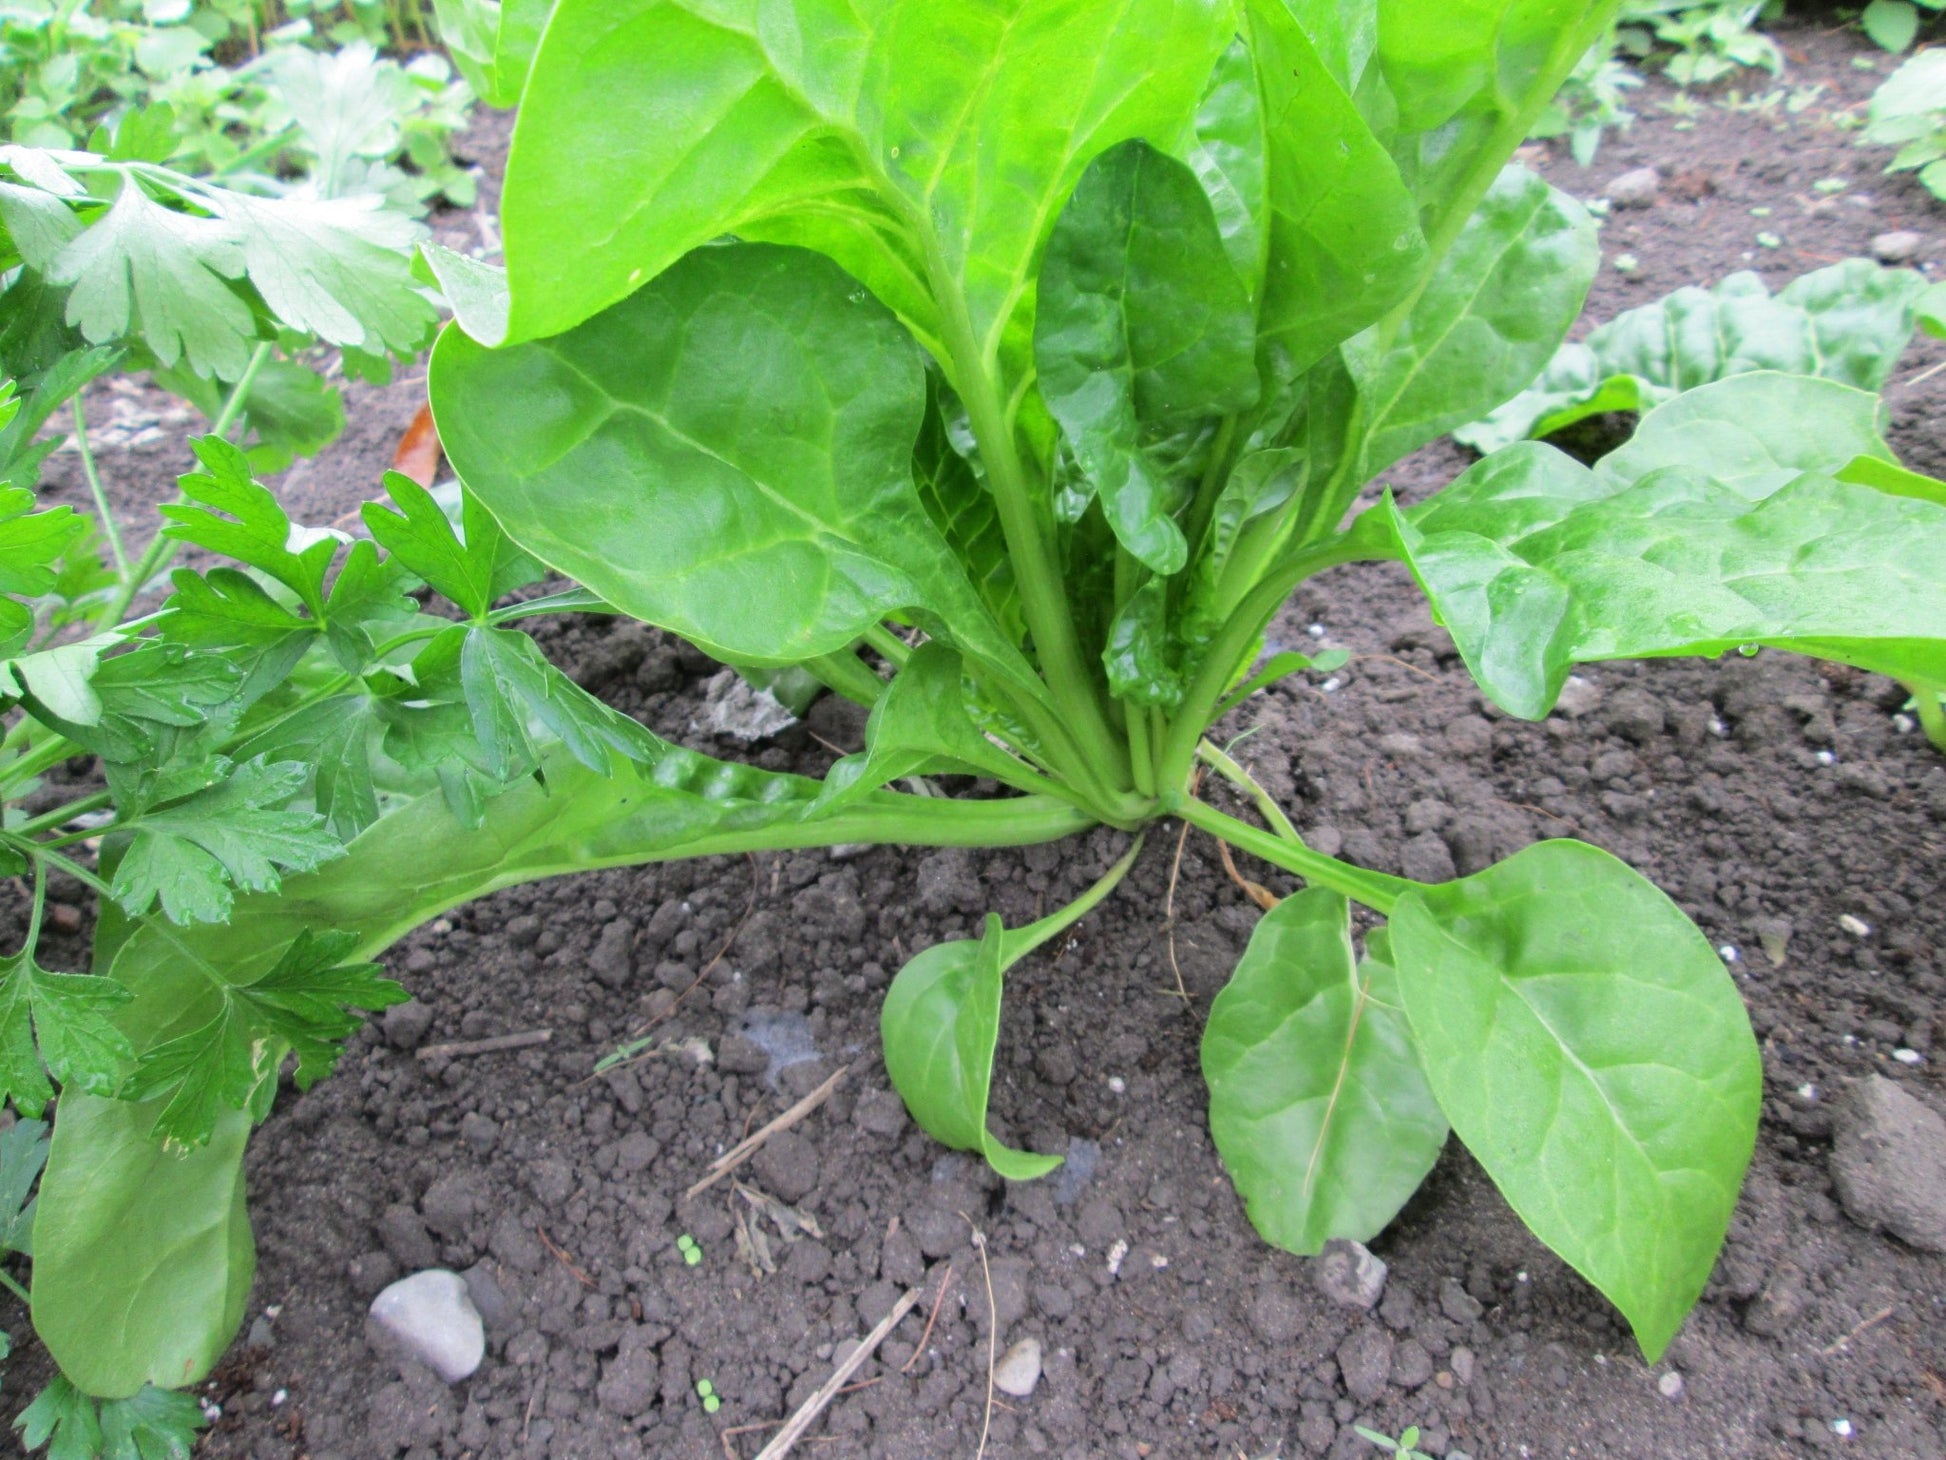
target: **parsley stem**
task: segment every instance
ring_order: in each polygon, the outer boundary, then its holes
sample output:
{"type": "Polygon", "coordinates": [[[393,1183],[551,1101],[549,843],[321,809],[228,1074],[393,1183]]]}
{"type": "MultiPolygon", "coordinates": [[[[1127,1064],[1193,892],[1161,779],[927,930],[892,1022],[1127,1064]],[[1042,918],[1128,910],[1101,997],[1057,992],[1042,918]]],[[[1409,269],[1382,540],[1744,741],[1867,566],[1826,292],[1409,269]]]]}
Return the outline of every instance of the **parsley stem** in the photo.
{"type": "MultiPolygon", "coordinates": [[[[179,544],[157,532],[132,573],[124,573],[122,582],[96,622],[99,628],[114,627],[127,611],[137,595],[173,558],[179,544]]],[[[256,378],[272,349],[272,342],[264,341],[257,344],[242,374],[232,387],[211,427],[211,434],[225,439],[241,414],[256,378]]]]}
{"type": "Polygon", "coordinates": [[[0,1268],[0,1285],[3,1285],[15,1295],[24,1303],[31,1303],[30,1293],[10,1275],[0,1268]]]}
{"type": "Polygon", "coordinates": [[[109,505],[88,437],[82,391],[77,391],[71,402],[77,451],[95,504],[100,525],[109,545],[116,567],[118,578],[125,581],[129,574],[129,563],[117,521],[109,505]]]}
{"type": "MultiPolygon", "coordinates": [[[[29,836],[37,832],[62,825],[75,817],[111,804],[112,796],[107,792],[99,792],[89,796],[64,805],[12,828],[16,835],[29,836]]],[[[98,832],[98,828],[85,834],[92,835],[98,832]]]]}

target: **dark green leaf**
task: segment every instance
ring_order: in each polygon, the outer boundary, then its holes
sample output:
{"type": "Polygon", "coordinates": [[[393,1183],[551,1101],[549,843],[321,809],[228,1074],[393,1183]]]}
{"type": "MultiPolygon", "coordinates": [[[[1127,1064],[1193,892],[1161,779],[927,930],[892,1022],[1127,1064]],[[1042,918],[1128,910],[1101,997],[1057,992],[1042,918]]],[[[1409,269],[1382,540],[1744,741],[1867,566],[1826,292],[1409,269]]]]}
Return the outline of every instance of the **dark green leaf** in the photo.
{"type": "Polygon", "coordinates": [[[1304,490],[1311,464],[1305,451],[1292,448],[1270,448],[1247,453],[1237,461],[1217,498],[1203,542],[1192,565],[1181,612],[1181,633],[1189,643],[1200,645],[1212,637],[1258,577],[1267,543],[1252,543],[1245,532],[1257,524],[1267,525],[1304,490]]]}
{"type": "Polygon", "coordinates": [[[1254,296],[1262,287],[1268,241],[1268,164],[1263,102],[1250,49],[1239,36],[1219,58],[1211,72],[1194,120],[1195,141],[1187,157],[1208,198],[1232,266],[1254,296]]]}
{"type": "Polygon", "coordinates": [[[957,411],[942,380],[929,370],[927,408],[912,460],[915,485],[928,515],[964,569],[993,617],[1016,645],[1024,638],[1022,610],[995,498],[970,461],[952,442],[946,418],[949,406],[957,411]]]}
{"type": "Polygon", "coordinates": [[[170,523],[163,534],[256,568],[284,585],[300,598],[315,620],[324,617],[324,579],[341,543],[326,535],[292,552],[293,524],[273,494],[255,480],[244,451],[216,436],[204,436],[191,443],[206,472],[185,475],[178,481],[185,498],[194,505],[167,505],[160,510],[170,523]]]}
{"type": "Polygon", "coordinates": [[[1315,886],[1285,899],[1261,919],[1228,984],[1212,1003],[1202,1043],[1202,1069],[1209,1088],[1211,1134],[1261,1236],[1288,1251],[1315,1255],[1329,1238],[1371,1239],[1389,1223],[1431,1170],[1446,1139],[1447,1123],[1427,1086],[1402,1009],[1382,930],[1371,935],[1365,960],[1355,964],[1349,935],[1348,904],[1341,895],[1315,886]]]}
{"type": "Polygon", "coordinates": [[[1739,993],[1708,941],[1666,896],[1615,858],[1583,843],[1539,843],[1470,878],[1408,892],[1395,907],[1390,930],[1400,989],[1429,1082],[1447,1118],[1529,1227],[1623,1310],[1648,1360],[1657,1361],[1702,1290],[1723,1240],[1754,1144],[1763,1084],[1760,1058],[1739,993]]]}
{"type": "Polygon", "coordinates": [[[476,620],[482,620],[498,592],[508,561],[520,555],[491,516],[469,495],[464,495],[464,542],[430,492],[399,472],[387,472],[384,486],[402,512],[394,512],[376,503],[366,503],[360,511],[373,537],[406,567],[476,620]]]}
{"type": "Polygon", "coordinates": [[[1132,594],[1112,620],[1102,658],[1110,693],[1131,706],[1173,708],[1181,701],[1183,686],[1180,668],[1180,650],[1168,613],[1168,582],[1153,576],[1132,594]]]}
{"type": "Polygon", "coordinates": [[[222,921],[230,913],[233,886],[244,891],[275,891],[282,871],[308,871],[342,854],[342,845],[324,830],[318,814],[284,807],[306,778],[304,766],[293,763],[268,764],[260,758],[239,765],[223,782],[164,809],[149,811],[127,825],[134,837],[113,878],[114,897],[129,915],[141,915],[159,899],[172,922],[222,921]]]}
{"type": "Polygon", "coordinates": [[[938,943],[910,960],[895,977],[882,1005],[881,1028],[887,1074],[919,1124],[938,1140],[953,1148],[980,1152],[996,1172],[1010,1180],[1030,1180],[1057,1168],[1063,1158],[1016,1151],[997,1140],[986,1126],[994,1050],[997,1041],[1003,972],[1011,963],[1000,918],[989,913],[981,938],[938,943]]]}
{"type": "Polygon", "coordinates": [[[1367,332],[1346,343],[1344,354],[1362,404],[1363,441],[1354,484],[1362,483],[1419,447],[1483,414],[1527,385],[1542,370],[1578,315],[1600,259],[1595,223],[1580,204],[1517,165],[1504,169],[1395,330],[1367,332]]]}
{"type": "Polygon", "coordinates": [[[53,586],[55,574],[52,564],[59,559],[84,526],[69,507],[62,506],[35,513],[35,497],[24,487],[0,485],[0,654],[13,654],[29,640],[33,630],[33,613],[18,599],[41,596],[53,586]]]}
{"type": "Polygon", "coordinates": [[[701,250],[619,305],[559,338],[490,352],[449,330],[435,351],[431,391],[444,445],[467,487],[523,547],[630,615],[671,629],[722,659],[760,665],[794,663],[844,649],[888,613],[917,607],[935,615],[959,649],[1024,681],[1029,673],[1012,641],[992,619],[914,492],[910,464],[924,406],[924,372],[909,340],[879,305],[827,261],[800,250],[742,244],[701,250]],[[511,405],[546,398],[547,411],[511,405]]]}
{"type": "Polygon", "coordinates": [[[379,809],[371,762],[371,743],[380,726],[374,699],[362,693],[347,693],[326,698],[280,721],[272,730],[248,739],[235,749],[239,758],[299,762],[311,768],[315,803],[331,836],[347,843],[378,817],[379,809]]]}
{"type": "Polygon", "coordinates": [[[1247,288],[1232,268],[1209,201],[1191,170],[1138,140],[1105,152],[1085,170],[1049,236],[1041,273],[1034,345],[1040,388],[1119,540],[1138,560],[1165,576],[1180,571],[1187,559],[1187,545],[1173,515],[1186,494],[1147,451],[1157,436],[1205,417],[1237,413],[1256,402],[1253,313],[1247,288]]]}
{"type": "Polygon", "coordinates": [[[150,1134],[157,1108],[81,1095],[64,1097],[37,1208],[33,1314],[36,1332],[69,1378],[96,1396],[130,1399],[151,1383],[168,1388],[203,1376],[227,1347],[246,1309],[254,1266],[254,1251],[245,1207],[242,1157],[251,1122],[240,1111],[223,1112],[208,1144],[182,1155],[166,1151],[150,1134]]]}

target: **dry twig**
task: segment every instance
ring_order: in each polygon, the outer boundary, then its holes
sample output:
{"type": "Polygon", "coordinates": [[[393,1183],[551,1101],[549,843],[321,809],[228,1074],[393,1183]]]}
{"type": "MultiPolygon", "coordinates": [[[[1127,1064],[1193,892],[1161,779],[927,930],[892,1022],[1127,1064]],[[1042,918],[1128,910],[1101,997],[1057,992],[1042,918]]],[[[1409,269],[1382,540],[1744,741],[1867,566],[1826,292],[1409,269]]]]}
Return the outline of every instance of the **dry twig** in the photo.
{"type": "Polygon", "coordinates": [[[705,1176],[684,1193],[684,1200],[693,1199],[747,1159],[771,1137],[797,1124],[827,1100],[848,1069],[847,1065],[840,1067],[819,1086],[790,1108],[712,1163],[705,1176]]]}
{"type": "Polygon", "coordinates": [[[994,1373],[996,1365],[997,1333],[997,1308],[992,1287],[986,1240],[979,1228],[973,1227],[973,1243],[981,1258],[989,1307],[989,1350],[987,1370],[986,1398],[981,1437],[975,1460],[982,1460],[987,1444],[994,1401],[994,1373]]]}
{"type": "Polygon", "coordinates": [[[1275,908],[1281,899],[1260,884],[1242,876],[1235,865],[1228,842],[1216,839],[1222,863],[1228,875],[1261,910],[1268,912],[1275,908]]]}
{"type": "Polygon", "coordinates": [[[954,1275],[954,1270],[950,1260],[945,1269],[925,1326],[917,1345],[900,1370],[901,1374],[909,1372],[923,1353],[954,1275]]]}
{"type": "Polygon", "coordinates": [[[891,1311],[835,1369],[832,1374],[790,1419],[779,1434],[759,1452],[755,1460],[779,1460],[789,1452],[810,1425],[843,1388],[850,1377],[872,1355],[901,1320],[919,1301],[921,1290],[914,1288],[900,1298],[891,1311]]]}
{"type": "Polygon", "coordinates": [[[1821,1356],[1831,1356],[1847,1348],[1852,1340],[1892,1316],[1896,1306],[1888,1305],[1857,1324],[1846,1333],[1820,1351],[1821,1356]]]}
{"type": "Polygon", "coordinates": [[[417,1051],[417,1059],[424,1060],[470,1056],[514,1050],[535,1046],[549,1042],[553,1036],[550,1028],[529,1031],[474,1040],[426,1046],[417,1051]]]}

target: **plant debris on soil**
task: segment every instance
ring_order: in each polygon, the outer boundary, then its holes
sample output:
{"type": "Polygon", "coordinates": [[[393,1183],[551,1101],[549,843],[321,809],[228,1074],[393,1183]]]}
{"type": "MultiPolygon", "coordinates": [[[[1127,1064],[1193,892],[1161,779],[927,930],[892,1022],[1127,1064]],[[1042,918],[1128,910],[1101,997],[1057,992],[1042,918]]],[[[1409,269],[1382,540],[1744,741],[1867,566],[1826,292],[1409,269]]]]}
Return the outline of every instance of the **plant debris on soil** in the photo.
{"type": "MultiPolygon", "coordinates": [[[[878,1050],[878,1001],[897,968],[929,943],[973,935],[988,909],[1019,925],[1077,895],[1125,846],[1106,829],[1063,844],[994,851],[837,848],[606,872],[506,891],[420,929],[387,962],[417,997],[353,1037],[336,1077],[280,1099],[247,1161],[261,1259],[244,1335],[199,1395],[221,1412],[198,1454],[265,1459],[752,1457],[907,1293],[918,1301],[799,1443],[798,1454],[935,1457],[1008,1456],[1375,1455],[1353,1429],[1420,1427],[1423,1452],[1480,1457],[1946,1457],[1946,1260],[1847,1212],[1833,1185],[1833,1132],[1853,1127],[1852,1083],[1876,1074],[1932,1111],[1945,1110],[1946,761],[1897,716],[1906,694],[1888,680],[1785,656],[1589,667],[1545,724],[1511,721],[1485,702],[1397,566],[1370,564],[1308,583],[1274,626],[1272,647],[1343,646],[1353,659],[1330,680],[1286,681],[1230,716],[1234,751],[1321,850],[1428,881],[1471,872],[1538,839],[1572,834],[1612,850],[1663,886],[1717,943],[1750,1003],[1767,1073],[1763,1131],[1738,1214],[1707,1294],[1660,1366],[1645,1368],[1614,1311],[1527,1233],[1457,1142],[1374,1250],[1390,1269],[1374,1308],[1334,1303],[1309,1262],[1267,1248],[1252,1230],[1208,1139],[1197,1051],[1203,1015],[1260,915],[1199,832],[1187,837],[1165,926],[1177,835],[1158,835],[1112,899],[1009,978],[992,1112],[1003,1140],[1069,1157],[1049,1179],[1013,1186],[918,1131],[889,1087],[878,1050]],[[399,1275],[437,1265],[465,1273],[489,1340],[484,1366],[453,1386],[367,1342],[366,1305],[399,1275]],[[847,1066],[827,1100],[719,1183],[683,1200],[720,1155],[847,1066]],[[1037,1340],[1038,1379],[1020,1376],[989,1405],[989,1355],[1037,1340]],[[634,1040],[637,1056],[596,1076],[596,1061],[634,1040]]],[[[1660,191],[1606,221],[1603,252],[1637,257],[1626,276],[1604,265],[1581,329],[1685,285],[1754,267],[1772,287],[1902,230],[1921,234],[1915,265],[1946,263],[1946,211],[1829,119],[1861,105],[1893,62],[1850,33],[1785,28],[1786,89],[1823,88],[1797,113],[1775,99],[1672,116],[1661,81],[1640,94],[1641,120],[1584,170],[1542,145],[1526,160],[1583,198],[1632,169],[1655,168],[1660,191]]],[[[633,622],[577,618],[537,635],[578,681],[673,740],[811,775],[862,743],[863,713],[830,698],[755,747],[696,734],[712,660],[633,622]]],[[[411,376],[353,398],[348,436],[283,484],[295,515],[332,522],[373,492],[424,392],[411,376]]],[[[1894,448],[1917,470],[1946,475],[1946,375],[1908,387],[1946,348],[1922,341],[1887,388],[1894,448]]],[[[187,459],[172,424],[102,450],[131,522],[149,519],[187,459]]],[[[1910,1206],[1946,1213],[1946,1184],[1926,1177],[1923,1121],[1887,1125],[1861,1159],[1910,1206]]],[[[1442,442],[1388,476],[1408,500],[1449,481],[1467,454],[1442,442]]],[[[83,967],[91,914],[79,886],[56,887],[66,963],[83,967]]],[[[127,428],[150,393],[110,384],[90,418],[127,428]]],[[[46,1376],[46,1357],[28,1346],[7,1374],[16,1409],[46,1376]]],[[[1282,895],[1291,879],[1239,854],[1241,874],[1282,895]]],[[[504,155],[504,119],[475,140],[487,160],[504,155]]],[[[441,231],[472,243],[464,214],[441,231]]]]}

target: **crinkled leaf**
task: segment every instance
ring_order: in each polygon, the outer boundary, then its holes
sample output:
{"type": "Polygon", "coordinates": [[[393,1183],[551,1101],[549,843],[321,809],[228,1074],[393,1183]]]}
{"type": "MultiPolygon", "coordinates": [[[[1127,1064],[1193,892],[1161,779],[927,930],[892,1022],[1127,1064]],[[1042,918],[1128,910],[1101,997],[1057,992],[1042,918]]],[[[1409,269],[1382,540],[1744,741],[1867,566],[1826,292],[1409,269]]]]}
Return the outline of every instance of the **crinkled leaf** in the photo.
{"type": "Polygon", "coordinates": [[[151,199],[133,177],[124,175],[114,206],[59,254],[46,271],[51,283],[70,286],[66,317],[92,344],[105,344],[138,337],[165,367],[185,358],[196,374],[234,379],[241,377],[257,330],[249,307],[228,282],[245,273],[244,245],[228,222],[170,210],[151,199]]]}
{"type": "Polygon", "coordinates": [[[1731,485],[1683,468],[1655,470],[1631,484],[1610,481],[1539,443],[1524,443],[1489,456],[1428,503],[1405,514],[1385,504],[1408,563],[1481,687],[1507,711],[1531,719],[1548,713],[1573,663],[1682,654],[1714,655],[1748,644],[1767,644],[1903,675],[1946,675],[1946,584],[1935,567],[1946,536],[1946,507],[1806,473],[1755,502],[1731,485]]]}
{"type": "Polygon", "coordinates": [[[1016,644],[1024,637],[1022,611],[996,500],[967,457],[953,444],[946,421],[946,387],[934,372],[928,372],[928,404],[913,456],[913,476],[921,501],[934,525],[945,538],[991,614],[1016,644]]]}
{"type": "Polygon", "coordinates": [[[1541,371],[1579,313],[1600,259],[1595,223],[1579,203],[1519,166],[1507,167],[1467,222],[1395,332],[1362,334],[1347,343],[1343,353],[1362,402],[1363,442],[1356,482],[1361,483],[1431,440],[1473,419],[1526,385],[1541,371]]]}
{"type": "Polygon", "coordinates": [[[915,1119],[930,1134],[952,1148],[980,1152],[996,1172],[1010,1180],[1030,1180],[1059,1167],[1063,1158],[1013,1150],[996,1139],[986,1125],[994,1052],[998,1035],[1003,972],[1012,962],[999,916],[989,913],[980,939],[938,943],[910,960],[895,977],[882,1005],[881,1028],[887,1074],[915,1119]]]}
{"type": "Polygon", "coordinates": [[[1472,877],[1405,893],[1391,915],[1391,940],[1401,993],[1426,1076],[1445,1116],[1532,1231],[1620,1307],[1648,1360],[1658,1360],[1702,1290],[1723,1240],[1754,1144],[1763,1084],[1759,1054],[1740,995],[1708,940],[1663,893],[1610,855],[1580,842],[1539,843],[1472,877]]]}
{"type": "Polygon", "coordinates": [[[1207,0],[1136,0],[1118,7],[1012,0],[992,5],[941,5],[928,0],[868,0],[843,14],[796,0],[757,17],[690,0],[566,0],[556,6],[527,82],[503,206],[515,340],[555,334],[597,313],[702,244],[726,234],[806,245],[828,254],[897,312],[944,363],[942,312],[964,310],[979,357],[999,360],[1009,382],[1026,378],[1031,341],[1033,265],[1058,207],[1091,157],[1132,136],[1170,143],[1190,120],[1212,65],[1235,33],[1230,7],[1207,0]]]}
{"type": "Polygon", "coordinates": [[[379,808],[371,761],[371,743],[380,726],[373,698],[360,692],[331,696],[281,720],[272,730],[243,742],[235,752],[242,758],[259,757],[267,761],[295,761],[310,767],[315,805],[332,837],[347,842],[378,818],[379,808]]]}
{"type": "Polygon", "coordinates": [[[182,1154],[166,1150],[151,1134],[157,1108],[84,1095],[64,1096],[38,1204],[32,1312],[37,1333],[68,1377],[92,1394],[125,1399],[138,1395],[146,1384],[178,1386],[203,1376],[228,1346],[246,1309],[254,1266],[254,1250],[246,1211],[242,1159],[251,1121],[239,1111],[223,1111],[207,1144],[182,1154]]]}
{"type": "Polygon", "coordinates": [[[631,615],[671,629],[726,660],[762,665],[793,663],[847,647],[868,627],[897,609],[928,609],[962,651],[1021,679],[1029,673],[1012,641],[992,619],[914,492],[910,465],[925,402],[923,370],[909,340],[882,307],[827,260],[798,249],[738,244],[700,250],[631,297],[563,336],[488,352],[455,330],[443,335],[434,355],[431,394],[443,444],[467,487],[521,546],[631,615]],[[512,399],[549,401],[547,410],[508,409],[512,399]]]}
{"type": "Polygon", "coordinates": [[[1102,658],[1110,693],[1131,706],[1173,708],[1182,701],[1183,685],[1180,670],[1180,649],[1168,613],[1168,582],[1153,576],[1133,593],[1112,618],[1102,658]]]}
{"type": "Polygon", "coordinates": [[[1157,435],[1204,417],[1237,413],[1255,403],[1254,319],[1247,287],[1231,266],[1209,202],[1192,170],[1137,140],[1102,153],[1083,173],[1048,239],[1040,277],[1034,344],[1040,389],[1118,539],[1136,558],[1160,574],[1174,574],[1187,562],[1187,543],[1173,516],[1187,492],[1148,451],[1157,435]]]}
{"type": "Polygon", "coordinates": [[[245,891],[275,891],[282,871],[308,871],[344,853],[342,845],[325,831],[317,814],[284,806],[305,780],[305,767],[295,763],[269,764],[258,758],[240,765],[221,783],[161,810],[149,811],[128,825],[134,836],[111,881],[115,899],[131,917],[145,913],[159,899],[167,917],[178,924],[225,919],[231,909],[233,887],[245,891]]]}
{"type": "Polygon", "coordinates": [[[1735,272],[1711,290],[1689,285],[1654,303],[1629,310],[1593,330],[1583,341],[1561,346],[1533,384],[1498,408],[1453,433],[1462,443],[1488,453],[1525,436],[1543,436],[1604,411],[1645,411],[1684,392],[1751,371],[1766,370],[1821,377],[1874,392],[1880,389],[1911,334],[1923,279],[1911,270],[1886,269],[1867,259],[1850,259],[1799,277],[1773,297],[1755,272],[1735,272]]]}
{"type": "Polygon", "coordinates": [[[1390,1222],[1432,1168],[1444,1144],[1448,1126],[1421,1072],[1381,930],[1370,935],[1366,959],[1354,962],[1345,897],[1316,886],[1284,899],[1261,919],[1229,982],[1212,1003],[1201,1046],[1212,1136],[1259,1233],[1276,1246],[1309,1256],[1334,1237],[1369,1241],[1390,1222]]]}
{"type": "Polygon", "coordinates": [[[129,992],[111,978],[41,970],[30,951],[0,960],[0,1087],[0,1097],[10,1099],[25,1115],[38,1117],[55,1092],[48,1074],[62,1085],[96,1094],[111,1094],[133,1049],[111,1022],[111,1012],[129,1000],[129,992]]]}
{"type": "Polygon", "coordinates": [[[1262,286],[1268,237],[1268,141],[1265,134],[1264,107],[1251,51],[1239,36],[1213,66],[1194,120],[1194,141],[1186,156],[1208,198],[1231,266],[1254,295],[1262,286]]]}

